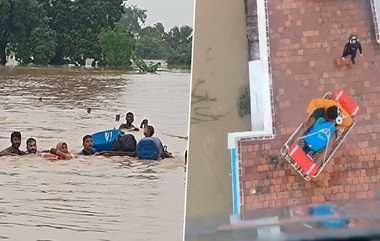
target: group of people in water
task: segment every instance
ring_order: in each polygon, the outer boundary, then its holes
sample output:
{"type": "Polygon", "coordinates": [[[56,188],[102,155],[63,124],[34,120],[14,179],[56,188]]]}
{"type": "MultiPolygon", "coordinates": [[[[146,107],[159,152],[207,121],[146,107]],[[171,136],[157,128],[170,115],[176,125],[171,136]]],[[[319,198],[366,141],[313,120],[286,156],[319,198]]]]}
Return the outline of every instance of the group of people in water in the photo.
{"type": "MultiPolygon", "coordinates": [[[[47,159],[71,159],[79,155],[95,155],[96,151],[93,147],[93,139],[92,135],[85,135],[82,139],[82,144],[83,148],[78,154],[74,154],[70,152],[68,146],[66,142],[60,142],[54,147],[47,150],[42,151],[38,151],[36,138],[28,138],[26,142],[26,151],[20,150],[21,143],[22,137],[20,131],[14,131],[11,134],[10,142],[11,140],[11,146],[5,149],[0,152],[0,156],[13,156],[26,155],[31,154],[38,155],[47,159]]],[[[143,130],[144,137],[152,137],[154,133],[154,127],[148,124],[148,120],[146,119],[143,120],[139,128],[133,125],[134,115],[131,111],[126,114],[126,123],[120,125],[119,129],[130,132],[135,131],[143,130]]],[[[170,157],[172,155],[165,150],[166,157],[170,157]]]]}

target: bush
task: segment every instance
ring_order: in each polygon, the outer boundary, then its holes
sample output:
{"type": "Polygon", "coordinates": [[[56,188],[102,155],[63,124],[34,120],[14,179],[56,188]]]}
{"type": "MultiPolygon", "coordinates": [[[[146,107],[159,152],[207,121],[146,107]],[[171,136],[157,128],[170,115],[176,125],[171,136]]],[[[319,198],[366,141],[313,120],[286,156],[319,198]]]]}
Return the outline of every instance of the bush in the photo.
{"type": "Polygon", "coordinates": [[[243,89],[242,94],[239,98],[238,104],[239,114],[242,118],[243,117],[246,115],[250,114],[250,90],[248,85],[247,87],[243,89]]]}
{"type": "Polygon", "coordinates": [[[105,31],[100,33],[98,38],[100,46],[102,50],[104,64],[113,67],[127,67],[131,65],[131,58],[134,48],[134,41],[132,37],[131,37],[129,33],[121,32],[109,31],[105,31]]]}

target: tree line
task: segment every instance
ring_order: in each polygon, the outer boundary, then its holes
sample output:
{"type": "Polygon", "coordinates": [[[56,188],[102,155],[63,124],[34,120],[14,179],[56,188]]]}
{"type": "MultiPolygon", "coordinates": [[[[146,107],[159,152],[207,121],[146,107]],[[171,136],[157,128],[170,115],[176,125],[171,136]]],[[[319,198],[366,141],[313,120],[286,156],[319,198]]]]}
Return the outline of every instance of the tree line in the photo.
{"type": "Polygon", "coordinates": [[[87,58],[94,59],[93,65],[117,67],[127,67],[131,65],[133,59],[165,59],[169,65],[175,65],[190,66],[191,62],[192,36],[192,28],[188,26],[174,27],[166,32],[162,23],[157,23],[152,26],[143,27],[147,17],[147,11],[134,6],[128,6],[127,1],[113,0],[0,0],[0,65],[5,65],[9,54],[14,53],[17,61],[21,64],[53,65],[74,64],[79,66],[84,65],[87,58]]]}

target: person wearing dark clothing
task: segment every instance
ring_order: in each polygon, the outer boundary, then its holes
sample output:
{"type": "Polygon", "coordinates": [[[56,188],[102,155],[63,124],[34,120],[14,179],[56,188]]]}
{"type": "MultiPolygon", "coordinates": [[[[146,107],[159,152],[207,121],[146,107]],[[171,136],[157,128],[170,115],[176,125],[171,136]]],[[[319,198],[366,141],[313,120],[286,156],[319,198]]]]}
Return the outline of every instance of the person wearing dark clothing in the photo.
{"type": "Polygon", "coordinates": [[[362,47],[357,36],[353,35],[351,35],[348,42],[346,44],[343,51],[342,58],[343,59],[349,55],[351,56],[352,65],[353,64],[355,64],[355,60],[357,52],[358,49],[362,57],[362,47]]]}
{"type": "Polygon", "coordinates": [[[95,150],[93,147],[93,140],[91,135],[85,135],[83,138],[83,143],[82,141],[83,148],[79,155],[94,155],[96,151],[95,150]]]}
{"type": "Polygon", "coordinates": [[[11,146],[0,152],[0,156],[11,156],[24,155],[27,154],[19,149],[19,148],[21,144],[21,133],[17,131],[15,131],[11,133],[11,146]]]}

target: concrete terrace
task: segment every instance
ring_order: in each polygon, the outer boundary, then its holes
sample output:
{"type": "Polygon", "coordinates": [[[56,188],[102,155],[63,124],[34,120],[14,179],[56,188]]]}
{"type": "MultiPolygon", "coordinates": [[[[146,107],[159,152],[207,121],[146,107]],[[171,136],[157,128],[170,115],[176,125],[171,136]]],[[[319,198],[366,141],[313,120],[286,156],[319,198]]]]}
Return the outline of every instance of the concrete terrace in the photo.
{"type": "MultiPolygon", "coordinates": [[[[366,0],[284,0],[267,2],[268,11],[272,76],[276,137],[272,140],[259,141],[249,140],[239,142],[241,166],[240,183],[243,216],[251,211],[259,209],[288,207],[296,205],[325,202],[375,198],[376,192],[380,187],[380,47],[376,42],[376,38],[372,18],[370,2],[366,0]],[[279,154],[280,148],[299,123],[307,117],[305,111],[309,101],[335,89],[342,89],[356,98],[361,108],[356,119],[357,124],[319,178],[311,182],[305,182],[279,154]],[[364,57],[358,56],[356,65],[351,69],[337,69],[334,64],[335,57],[340,56],[348,37],[352,32],[360,36],[364,52],[364,57]],[[271,163],[272,157],[277,157],[278,163],[271,163]]],[[[250,9],[250,1],[255,2],[255,0],[248,0],[247,11],[254,13],[255,9],[250,9]]],[[[256,28],[248,28],[253,32],[256,28]]],[[[254,44],[249,45],[254,49],[254,44]]]]}

